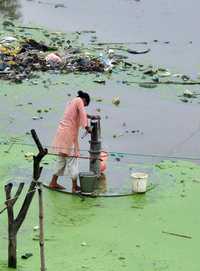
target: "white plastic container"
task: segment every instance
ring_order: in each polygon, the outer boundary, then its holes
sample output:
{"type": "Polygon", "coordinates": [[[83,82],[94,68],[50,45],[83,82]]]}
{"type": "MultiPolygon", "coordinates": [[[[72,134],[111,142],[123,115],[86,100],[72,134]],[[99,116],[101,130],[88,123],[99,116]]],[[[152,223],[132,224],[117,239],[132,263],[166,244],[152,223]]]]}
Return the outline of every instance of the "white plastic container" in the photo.
{"type": "Polygon", "coordinates": [[[132,191],[138,193],[145,193],[147,188],[148,176],[148,174],[140,172],[136,172],[131,174],[131,178],[133,179],[132,182],[132,191]]]}

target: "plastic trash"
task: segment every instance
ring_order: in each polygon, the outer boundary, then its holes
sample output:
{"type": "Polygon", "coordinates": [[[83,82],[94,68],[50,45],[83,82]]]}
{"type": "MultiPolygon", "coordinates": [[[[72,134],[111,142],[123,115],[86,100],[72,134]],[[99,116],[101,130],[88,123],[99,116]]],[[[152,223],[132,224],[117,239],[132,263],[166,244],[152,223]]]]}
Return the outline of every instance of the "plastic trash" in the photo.
{"type": "Polygon", "coordinates": [[[17,41],[17,39],[13,37],[9,36],[8,37],[4,37],[0,39],[0,44],[4,44],[3,45],[8,43],[12,43],[17,41]]]}
{"type": "Polygon", "coordinates": [[[33,256],[33,254],[31,253],[26,253],[20,257],[23,259],[27,259],[33,256]]]}
{"type": "Polygon", "coordinates": [[[114,97],[112,101],[113,104],[117,106],[120,104],[120,97],[114,97]]]}
{"type": "Polygon", "coordinates": [[[111,71],[113,67],[113,61],[114,51],[111,49],[109,49],[105,54],[101,53],[99,54],[99,58],[101,62],[104,66],[104,71],[111,71]]]}
{"type": "Polygon", "coordinates": [[[131,54],[145,54],[151,51],[149,50],[151,49],[141,50],[136,50],[128,49],[127,52],[131,54]]]}
{"type": "Polygon", "coordinates": [[[58,3],[53,6],[56,8],[65,8],[65,5],[62,3],[58,3]]]}
{"type": "Polygon", "coordinates": [[[183,96],[188,98],[192,98],[194,95],[195,94],[191,91],[187,89],[183,92],[183,96]]]}
{"type": "Polygon", "coordinates": [[[50,53],[50,55],[49,53],[45,59],[47,63],[47,65],[50,65],[51,67],[55,67],[54,68],[59,66],[62,62],[62,60],[59,54],[57,53],[50,53]]]}

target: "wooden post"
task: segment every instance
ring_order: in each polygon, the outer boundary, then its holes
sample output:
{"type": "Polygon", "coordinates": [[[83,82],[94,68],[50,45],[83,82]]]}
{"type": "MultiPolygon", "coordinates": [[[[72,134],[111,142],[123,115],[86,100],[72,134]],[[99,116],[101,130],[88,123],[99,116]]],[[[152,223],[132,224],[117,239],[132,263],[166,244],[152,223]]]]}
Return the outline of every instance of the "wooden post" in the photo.
{"type": "Polygon", "coordinates": [[[45,271],[46,270],[45,266],[45,262],[44,245],[44,216],[43,199],[43,193],[42,186],[40,182],[38,182],[38,190],[39,208],[39,218],[40,236],[39,235],[40,243],[40,251],[41,267],[41,271],[45,271]]]}
{"type": "MultiPolygon", "coordinates": [[[[8,221],[8,267],[16,268],[17,263],[16,260],[16,238],[16,233],[14,219],[13,206],[11,202],[10,201],[7,205],[8,221]]],[[[9,201],[11,200],[11,194],[12,186],[13,186],[10,182],[5,188],[6,196],[6,200],[9,201]]]]}
{"type": "Polygon", "coordinates": [[[16,222],[14,218],[14,213],[13,209],[14,205],[21,193],[24,186],[24,183],[20,183],[20,184],[16,193],[13,200],[12,198],[11,200],[11,192],[13,185],[14,184],[10,183],[5,186],[6,200],[7,209],[8,219],[8,267],[15,268],[16,268],[17,264],[17,255],[16,251],[17,243],[17,227],[16,222]]]}
{"type": "MultiPolygon", "coordinates": [[[[26,216],[36,190],[42,169],[42,167],[40,167],[40,163],[44,156],[48,153],[47,149],[43,149],[43,148],[36,134],[35,130],[31,130],[32,135],[35,142],[39,150],[39,153],[33,157],[34,162],[33,165],[33,179],[29,187],[28,191],[24,200],[21,209],[15,219],[14,216],[14,205],[19,197],[24,187],[24,183],[20,183],[17,192],[12,200],[11,191],[14,184],[10,183],[5,186],[6,200],[8,219],[8,267],[15,268],[17,267],[17,255],[16,251],[17,245],[17,234],[26,216]]],[[[46,269],[40,269],[43,271],[46,269]]]]}
{"type": "Polygon", "coordinates": [[[8,267],[12,268],[16,268],[17,266],[17,254],[16,250],[17,244],[17,240],[15,232],[13,228],[11,227],[9,227],[9,238],[8,253],[9,257],[7,258],[9,259],[8,262],[8,267]]]}

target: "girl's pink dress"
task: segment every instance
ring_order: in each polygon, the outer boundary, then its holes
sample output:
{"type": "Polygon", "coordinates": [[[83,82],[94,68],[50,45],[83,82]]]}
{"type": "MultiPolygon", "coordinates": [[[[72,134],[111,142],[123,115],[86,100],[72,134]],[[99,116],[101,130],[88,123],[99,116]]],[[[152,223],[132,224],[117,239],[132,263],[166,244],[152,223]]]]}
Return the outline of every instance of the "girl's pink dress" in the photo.
{"type": "Polygon", "coordinates": [[[66,106],[63,119],[60,121],[55,137],[53,141],[53,150],[54,152],[59,154],[60,153],[66,154],[70,156],[78,156],[80,155],[79,151],[80,151],[78,138],[79,134],[79,129],[80,127],[84,128],[89,125],[88,124],[87,113],[86,113],[83,101],[81,98],[78,97],[74,99],[66,106]]]}

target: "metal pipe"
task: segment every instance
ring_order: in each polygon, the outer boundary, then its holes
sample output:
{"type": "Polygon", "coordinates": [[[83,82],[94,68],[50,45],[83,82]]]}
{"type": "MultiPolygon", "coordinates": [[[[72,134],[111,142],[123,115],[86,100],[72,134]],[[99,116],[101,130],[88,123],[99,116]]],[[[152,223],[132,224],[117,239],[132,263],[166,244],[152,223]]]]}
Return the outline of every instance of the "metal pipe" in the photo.
{"type": "Polygon", "coordinates": [[[89,152],[91,157],[93,157],[93,160],[90,160],[90,171],[94,173],[95,175],[99,176],[100,174],[100,160],[101,146],[101,142],[100,137],[101,139],[100,119],[96,119],[98,120],[91,120],[91,124],[92,130],[91,135],[90,146],[90,150],[89,152]]]}

